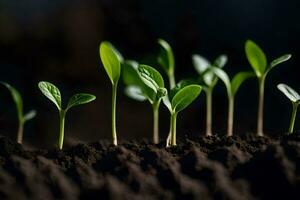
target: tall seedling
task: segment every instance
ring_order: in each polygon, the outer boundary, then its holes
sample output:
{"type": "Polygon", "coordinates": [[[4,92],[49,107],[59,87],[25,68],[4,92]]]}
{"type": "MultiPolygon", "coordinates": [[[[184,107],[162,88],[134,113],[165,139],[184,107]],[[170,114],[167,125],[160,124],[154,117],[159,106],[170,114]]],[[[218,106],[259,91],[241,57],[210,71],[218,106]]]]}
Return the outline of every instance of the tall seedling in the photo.
{"type": "Polygon", "coordinates": [[[23,110],[23,100],[18,90],[13,87],[9,84],[4,82],[1,82],[10,92],[13,99],[15,103],[18,117],[19,127],[18,125],[17,142],[20,144],[22,144],[23,140],[23,134],[24,126],[25,122],[26,122],[32,119],[36,116],[36,111],[34,110],[29,111],[29,112],[24,115],[23,110]]]}
{"type": "Polygon", "coordinates": [[[114,48],[112,44],[106,41],[105,41],[100,44],[99,53],[100,51],[100,57],[103,65],[106,72],[109,77],[112,84],[112,115],[111,113],[112,120],[112,144],[117,145],[117,141],[116,120],[116,108],[117,90],[118,82],[120,77],[121,71],[121,66],[122,58],[120,53],[114,48]]]}
{"type": "Polygon", "coordinates": [[[286,54],[274,60],[269,64],[267,64],[267,59],[264,52],[263,51],[257,44],[250,40],[247,40],[245,44],[245,50],[247,58],[256,75],[258,79],[259,89],[258,110],[257,132],[257,136],[262,136],[264,135],[263,130],[263,114],[264,100],[264,96],[265,80],[268,73],[276,66],[290,59],[291,58],[291,54],[286,54]]]}
{"type": "Polygon", "coordinates": [[[212,134],[212,100],[213,90],[218,81],[218,78],[211,69],[212,67],[213,66],[219,68],[223,68],[227,62],[227,60],[228,60],[226,55],[221,55],[211,64],[207,59],[202,56],[195,54],[192,57],[193,64],[196,71],[198,72],[201,83],[206,94],[206,136],[211,136],[212,134]]]}
{"type": "Polygon", "coordinates": [[[249,78],[255,76],[252,72],[240,72],[235,75],[231,81],[230,80],[226,72],[223,70],[219,68],[213,67],[212,69],[216,75],[217,76],[223,81],[225,85],[227,90],[228,100],[228,117],[227,132],[227,136],[232,136],[233,134],[234,111],[234,108],[235,96],[239,88],[244,81],[249,78]]]}
{"type": "Polygon", "coordinates": [[[66,108],[62,108],[62,100],[60,90],[53,84],[48,82],[42,81],[43,82],[39,82],[38,86],[41,92],[51,101],[55,104],[58,109],[59,113],[60,125],[59,138],[58,145],[59,149],[62,149],[63,147],[65,124],[65,119],[67,111],[72,107],[88,103],[95,100],[97,98],[93,95],[82,93],[76,94],[72,96],[69,100],[66,108]]]}

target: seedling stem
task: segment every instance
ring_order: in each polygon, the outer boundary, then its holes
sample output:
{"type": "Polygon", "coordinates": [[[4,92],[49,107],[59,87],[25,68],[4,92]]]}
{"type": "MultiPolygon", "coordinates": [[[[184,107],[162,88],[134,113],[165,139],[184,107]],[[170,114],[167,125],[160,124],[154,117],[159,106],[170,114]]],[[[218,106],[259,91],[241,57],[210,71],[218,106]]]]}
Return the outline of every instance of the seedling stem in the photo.
{"type": "Polygon", "coordinates": [[[258,114],[257,131],[257,136],[262,136],[264,135],[263,130],[263,117],[264,101],[264,93],[265,81],[265,77],[263,76],[262,78],[258,79],[259,81],[259,93],[258,114]]]}
{"type": "Polygon", "coordinates": [[[160,143],[159,142],[159,111],[160,99],[159,101],[152,104],[153,110],[153,140],[154,144],[160,143]]]}
{"type": "Polygon", "coordinates": [[[206,101],[207,106],[206,117],[206,136],[211,136],[212,134],[212,91],[209,87],[206,91],[206,95],[207,103],[206,101]]]}
{"type": "Polygon", "coordinates": [[[229,97],[228,100],[228,121],[227,136],[232,136],[233,134],[233,129],[234,113],[234,99],[233,97],[229,97]]]}
{"type": "Polygon", "coordinates": [[[60,121],[60,125],[59,140],[59,149],[61,150],[63,147],[64,136],[64,132],[65,120],[66,112],[65,110],[61,110],[59,111],[60,121]]]}
{"type": "Polygon", "coordinates": [[[289,131],[288,129],[288,134],[289,134],[293,133],[296,116],[297,110],[299,104],[295,103],[293,103],[292,106],[292,114],[290,122],[289,131]]]}
{"type": "Polygon", "coordinates": [[[171,146],[175,146],[177,145],[176,140],[176,129],[177,113],[175,112],[171,114],[171,146]]]}
{"type": "Polygon", "coordinates": [[[117,146],[117,141],[116,124],[116,106],[117,90],[117,82],[116,84],[112,85],[112,135],[113,145],[117,146]]]}

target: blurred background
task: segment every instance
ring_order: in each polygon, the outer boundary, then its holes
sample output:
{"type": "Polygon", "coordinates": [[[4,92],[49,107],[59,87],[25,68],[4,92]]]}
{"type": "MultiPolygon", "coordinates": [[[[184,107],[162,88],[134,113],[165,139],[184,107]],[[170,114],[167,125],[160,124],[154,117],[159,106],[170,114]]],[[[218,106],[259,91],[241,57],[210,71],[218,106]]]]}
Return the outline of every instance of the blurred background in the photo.
{"type": "MultiPolygon", "coordinates": [[[[58,138],[58,114],[55,106],[42,96],[37,86],[38,81],[45,80],[52,82],[61,89],[65,103],[70,96],[77,92],[87,92],[97,95],[97,100],[90,104],[75,108],[68,113],[66,124],[66,140],[91,141],[110,138],[111,128],[111,85],[100,61],[98,50],[101,41],[110,40],[127,59],[133,59],[145,64],[151,64],[162,72],[161,68],[154,62],[158,51],[157,38],[163,38],[171,44],[176,58],[176,80],[197,76],[191,62],[191,54],[198,53],[211,60],[224,53],[228,55],[229,61],[225,68],[231,77],[240,70],[251,70],[244,52],[245,39],[252,39],[263,48],[269,61],[285,53],[293,54],[292,59],[277,68],[269,74],[266,83],[265,112],[265,134],[283,134],[288,127],[291,109],[289,102],[276,88],[277,83],[284,82],[300,91],[299,72],[300,59],[299,55],[300,35],[299,12],[300,4],[299,0],[247,0],[243,1],[229,0],[225,1],[207,0],[87,0],[29,0],[25,1],[9,0],[0,0],[0,80],[8,82],[17,88],[23,94],[25,111],[36,109],[38,113],[37,117],[25,125],[24,140],[27,144],[37,147],[51,148],[58,138]]],[[[118,96],[117,121],[119,139],[133,139],[152,138],[152,114],[150,104],[137,102],[126,97],[123,92],[124,86],[120,84],[118,96]]],[[[239,135],[256,131],[257,95],[258,91],[256,78],[245,82],[236,98],[234,133],[239,135]]],[[[205,97],[203,92],[194,104],[179,114],[178,125],[178,135],[199,136],[205,133],[205,97]]],[[[8,91],[4,87],[0,87],[0,134],[16,139],[17,121],[15,106],[8,91]]],[[[213,131],[217,134],[225,134],[227,118],[227,100],[225,86],[220,81],[214,92],[213,107],[213,131]]],[[[161,137],[165,139],[169,126],[169,117],[167,109],[161,106],[161,137]]],[[[300,129],[299,118],[296,122],[296,128],[300,129]]]]}

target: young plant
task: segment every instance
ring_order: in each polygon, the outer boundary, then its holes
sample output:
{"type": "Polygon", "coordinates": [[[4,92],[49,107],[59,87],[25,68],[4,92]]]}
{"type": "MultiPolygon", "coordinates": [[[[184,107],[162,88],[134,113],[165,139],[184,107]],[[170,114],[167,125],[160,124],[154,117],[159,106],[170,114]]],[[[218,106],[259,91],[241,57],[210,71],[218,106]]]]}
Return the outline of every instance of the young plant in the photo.
{"type": "Polygon", "coordinates": [[[13,87],[9,84],[4,82],[1,82],[10,92],[13,99],[15,103],[18,117],[19,127],[18,125],[17,142],[20,144],[22,144],[23,140],[23,134],[24,126],[25,122],[26,122],[32,119],[36,116],[36,111],[34,110],[29,111],[29,112],[24,115],[23,110],[23,101],[21,95],[18,90],[13,87]]]}
{"type": "Polygon", "coordinates": [[[202,89],[200,85],[191,84],[193,85],[178,84],[170,93],[169,95],[164,97],[163,100],[164,103],[169,110],[171,115],[170,124],[170,130],[166,145],[167,147],[172,146],[176,146],[176,126],[177,116],[179,112],[183,110],[193,102],[199,95],[202,89]]]}
{"type": "Polygon", "coordinates": [[[68,110],[73,107],[76,106],[88,103],[95,100],[97,98],[93,95],[82,93],[73,95],[69,100],[66,108],[62,108],[62,100],[60,91],[56,86],[51,83],[42,81],[43,82],[39,82],[38,86],[42,93],[51,101],[55,104],[58,109],[59,113],[60,124],[59,139],[58,143],[59,149],[63,149],[64,133],[65,117],[68,110]]]}
{"type": "Polygon", "coordinates": [[[169,81],[169,88],[171,89],[175,87],[176,86],[175,77],[174,72],[175,74],[175,64],[174,55],[171,47],[166,41],[162,39],[158,39],[158,43],[160,47],[158,58],[157,57],[158,62],[165,71],[168,77],[169,81]]]}
{"type": "Polygon", "coordinates": [[[291,55],[290,54],[286,54],[274,60],[269,64],[267,64],[267,59],[264,52],[263,51],[257,44],[250,40],[247,40],[245,44],[245,50],[247,58],[256,75],[258,79],[259,89],[258,110],[257,132],[257,136],[262,136],[264,135],[263,130],[263,114],[264,100],[264,96],[265,80],[268,73],[276,66],[290,59],[291,55]]]}
{"type": "Polygon", "coordinates": [[[158,71],[151,67],[146,65],[138,65],[138,63],[134,61],[126,61],[124,64],[123,78],[124,82],[128,85],[125,89],[126,95],[134,99],[139,101],[143,101],[148,100],[152,106],[153,112],[153,143],[156,144],[159,142],[159,109],[162,97],[166,95],[168,91],[164,87],[164,81],[162,77],[158,71]]]}
{"type": "Polygon", "coordinates": [[[244,81],[249,78],[254,76],[255,75],[251,72],[240,72],[235,75],[232,80],[231,80],[225,71],[219,68],[213,67],[212,69],[216,76],[223,81],[225,85],[227,90],[228,100],[228,119],[227,132],[227,136],[232,136],[233,134],[234,111],[234,106],[235,96],[239,88],[244,81]]]}
{"type": "Polygon", "coordinates": [[[99,51],[101,60],[106,72],[109,77],[112,84],[112,116],[111,114],[112,120],[112,141],[113,145],[117,145],[117,141],[116,122],[116,108],[117,90],[118,82],[120,77],[121,71],[121,63],[123,59],[121,55],[112,44],[106,41],[105,41],[100,44],[100,46],[99,51]]]}
{"type": "Polygon", "coordinates": [[[289,134],[293,133],[294,127],[294,125],[296,117],[298,106],[300,103],[300,95],[293,89],[287,85],[280,83],[282,84],[278,84],[277,87],[291,102],[292,104],[292,114],[290,122],[290,125],[288,130],[288,134],[289,134]]]}
{"type": "Polygon", "coordinates": [[[211,69],[212,66],[220,68],[223,68],[227,62],[227,60],[228,60],[226,55],[222,55],[218,56],[216,60],[211,64],[207,59],[202,56],[195,54],[192,57],[193,64],[195,69],[198,73],[200,76],[201,85],[202,85],[204,90],[206,94],[206,136],[211,136],[212,134],[212,100],[213,90],[218,81],[218,78],[211,69]]]}

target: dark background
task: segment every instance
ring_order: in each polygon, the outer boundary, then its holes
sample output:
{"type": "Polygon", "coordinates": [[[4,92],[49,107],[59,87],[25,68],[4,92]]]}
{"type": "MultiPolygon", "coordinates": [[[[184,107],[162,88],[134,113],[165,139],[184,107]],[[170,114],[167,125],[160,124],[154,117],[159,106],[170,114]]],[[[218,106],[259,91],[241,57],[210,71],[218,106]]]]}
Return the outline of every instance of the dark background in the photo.
{"type": "MultiPolygon", "coordinates": [[[[0,0],[0,80],[6,81],[19,89],[25,100],[25,111],[35,108],[39,115],[25,126],[24,139],[26,143],[39,147],[52,147],[58,136],[58,116],[56,108],[40,93],[37,87],[38,81],[45,80],[55,83],[61,90],[65,101],[75,92],[89,92],[97,95],[97,102],[73,109],[68,113],[66,125],[66,138],[84,141],[92,141],[110,137],[110,110],[111,86],[99,59],[98,48],[101,41],[109,40],[129,59],[135,59],[144,64],[152,64],[157,52],[157,38],[164,38],[172,45],[176,59],[176,80],[196,75],[191,62],[191,55],[196,52],[212,60],[222,53],[228,54],[229,61],[225,68],[231,77],[240,70],[251,70],[244,53],[244,42],[250,38],[257,42],[264,50],[269,61],[285,53],[293,54],[292,59],[277,68],[269,74],[266,83],[265,120],[265,133],[270,134],[281,134],[287,129],[290,115],[291,107],[288,101],[276,88],[277,83],[284,82],[299,90],[299,64],[300,4],[298,0],[249,0],[245,1],[229,0],[225,1],[207,0],[103,0],[96,1],[54,0],[30,0],[26,1],[8,0],[0,0]]],[[[132,139],[151,138],[152,124],[151,104],[135,102],[123,95],[123,87],[120,83],[118,101],[118,134],[120,139],[132,139]]],[[[253,79],[244,84],[237,96],[234,128],[236,135],[256,131],[257,89],[257,81],[253,79]]],[[[178,135],[199,135],[205,132],[205,102],[204,93],[195,103],[179,115],[178,124],[178,135]]],[[[7,90],[1,86],[0,91],[0,134],[16,138],[17,120],[14,105],[7,90]]],[[[226,129],[227,111],[226,89],[220,81],[214,93],[213,122],[213,131],[218,134],[224,134],[226,129]]],[[[165,137],[169,127],[168,111],[161,105],[161,136],[165,137]]],[[[299,124],[297,119],[295,128],[300,128],[299,124]]],[[[154,66],[160,70],[159,66],[154,66]]]]}

